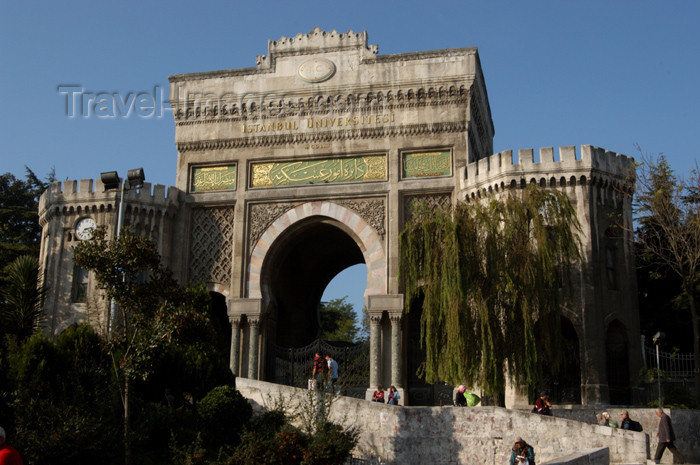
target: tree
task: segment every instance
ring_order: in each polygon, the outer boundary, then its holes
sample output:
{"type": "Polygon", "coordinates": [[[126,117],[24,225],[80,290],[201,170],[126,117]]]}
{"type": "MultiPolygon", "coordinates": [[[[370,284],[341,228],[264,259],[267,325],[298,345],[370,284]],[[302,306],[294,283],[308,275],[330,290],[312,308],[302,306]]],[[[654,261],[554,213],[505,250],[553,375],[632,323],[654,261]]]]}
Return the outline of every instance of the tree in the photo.
{"type": "Polygon", "coordinates": [[[565,286],[581,257],[579,235],[580,225],[566,195],[560,192],[541,189],[533,184],[523,191],[511,192],[470,203],[461,203],[451,210],[431,210],[426,206],[419,207],[400,234],[400,271],[406,290],[406,311],[410,310],[411,300],[423,297],[421,319],[421,343],[427,354],[420,374],[430,383],[442,381],[454,384],[480,385],[487,394],[499,394],[505,391],[506,372],[518,384],[531,386],[539,377],[542,357],[546,357],[555,373],[563,357],[559,351],[560,311],[563,297],[561,287],[565,286]],[[535,322],[540,328],[541,339],[535,337],[535,322]]]}
{"type": "Polygon", "coordinates": [[[75,249],[75,263],[83,268],[93,271],[100,288],[118,304],[120,315],[119,325],[110,333],[109,350],[114,362],[115,371],[121,383],[122,396],[125,463],[131,465],[130,405],[132,383],[136,380],[146,380],[154,373],[155,360],[170,345],[189,338],[192,334],[200,332],[209,324],[205,312],[196,310],[202,303],[202,293],[200,289],[181,289],[167,268],[161,265],[160,258],[154,243],[145,238],[133,235],[126,227],[116,240],[108,240],[104,229],[97,229],[92,240],[80,242],[75,249]]]}
{"type": "Polygon", "coordinates": [[[333,299],[328,302],[321,302],[320,306],[321,338],[330,341],[337,341],[354,342],[358,338],[360,331],[358,327],[352,303],[346,302],[348,296],[338,299],[333,299]]]}
{"type": "Polygon", "coordinates": [[[31,256],[25,255],[17,258],[6,268],[8,280],[2,293],[2,299],[0,303],[0,334],[13,335],[20,342],[24,341],[40,328],[41,321],[43,300],[46,292],[40,277],[38,258],[31,256]]]}
{"type": "Polygon", "coordinates": [[[3,288],[6,280],[4,271],[6,266],[22,255],[39,256],[41,232],[37,214],[39,196],[54,179],[53,169],[45,181],[40,181],[30,168],[26,168],[27,172],[25,181],[17,179],[10,173],[0,174],[0,289],[3,288]]]}
{"type": "Polygon", "coordinates": [[[680,289],[693,327],[694,343],[696,400],[700,399],[700,320],[697,307],[697,295],[700,282],[698,270],[700,266],[700,189],[700,171],[694,169],[688,179],[679,179],[674,173],[664,156],[652,157],[642,154],[644,162],[637,169],[637,182],[634,203],[636,218],[639,225],[635,237],[641,251],[643,261],[656,267],[651,269],[652,276],[661,278],[666,273],[673,274],[680,282],[680,289]]]}

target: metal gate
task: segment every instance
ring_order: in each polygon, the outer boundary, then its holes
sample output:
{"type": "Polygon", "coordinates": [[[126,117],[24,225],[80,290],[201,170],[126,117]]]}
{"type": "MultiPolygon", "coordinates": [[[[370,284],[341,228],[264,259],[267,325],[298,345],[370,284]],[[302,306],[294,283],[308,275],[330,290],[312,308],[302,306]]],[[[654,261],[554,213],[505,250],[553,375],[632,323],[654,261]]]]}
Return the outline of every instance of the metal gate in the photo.
{"type": "Polygon", "coordinates": [[[368,341],[356,343],[332,342],[319,339],[304,347],[296,348],[289,348],[273,345],[272,350],[274,358],[274,383],[303,388],[307,388],[307,382],[312,375],[314,355],[317,351],[323,355],[329,354],[337,361],[339,368],[339,378],[337,384],[341,389],[343,395],[360,398],[364,398],[366,390],[369,386],[369,345],[368,341]]]}

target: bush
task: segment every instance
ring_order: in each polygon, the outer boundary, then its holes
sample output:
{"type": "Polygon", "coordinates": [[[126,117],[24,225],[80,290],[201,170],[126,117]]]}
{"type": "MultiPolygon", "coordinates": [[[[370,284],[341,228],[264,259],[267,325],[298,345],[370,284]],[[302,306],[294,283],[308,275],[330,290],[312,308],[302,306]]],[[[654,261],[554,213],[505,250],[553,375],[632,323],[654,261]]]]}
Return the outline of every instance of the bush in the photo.
{"type": "Polygon", "coordinates": [[[360,431],[355,428],[345,429],[339,425],[327,422],[321,426],[313,437],[308,449],[304,455],[303,465],[342,465],[350,455],[357,443],[360,431]]]}
{"type": "Polygon", "coordinates": [[[203,422],[204,441],[206,445],[218,448],[224,445],[236,446],[239,442],[241,433],[249,421],[252,415],[252,408],[246,399],[234,388],[230,386],[220,386],[213,389],[198,403],[197,410],[203,422]]]}

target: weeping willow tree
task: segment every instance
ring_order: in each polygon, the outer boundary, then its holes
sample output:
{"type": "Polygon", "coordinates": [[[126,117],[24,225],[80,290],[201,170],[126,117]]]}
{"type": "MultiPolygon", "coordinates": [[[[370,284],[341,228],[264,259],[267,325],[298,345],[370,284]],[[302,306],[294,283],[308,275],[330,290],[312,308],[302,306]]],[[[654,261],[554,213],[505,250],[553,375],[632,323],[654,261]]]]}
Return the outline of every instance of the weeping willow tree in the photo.
{"type": "Polygon", "coordinates": [[[419,373],[429,383],[443,382],[481,386],[485,393],[504,393],[507,373],[516,384],[532,386],[538,378],[545,358],[555,374],[562,362],[559,342],[562,289],[571,288],[570,279],[581,259],[580,228],[575,212],[565,194],[540,188],[533,184],[526,189],[471,203],[461,203],[451,210],[432,210],[420,204],[400,235],[400,273],[405,285],[407,312],[412,300],[424,296],[420,321],[421,343],[427,355],[419,373]],[[535,322],[539,327],[535,337],[535,322]]]}

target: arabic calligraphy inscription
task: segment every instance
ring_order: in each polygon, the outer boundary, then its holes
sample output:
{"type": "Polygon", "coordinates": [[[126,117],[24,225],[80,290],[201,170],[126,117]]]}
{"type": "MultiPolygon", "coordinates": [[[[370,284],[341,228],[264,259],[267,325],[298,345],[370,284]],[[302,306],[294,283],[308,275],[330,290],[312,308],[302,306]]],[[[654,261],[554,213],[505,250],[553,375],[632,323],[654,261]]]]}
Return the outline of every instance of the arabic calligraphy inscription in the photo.
{"type": "Polygon", "coordinates": [[[237,169],[236,164],[232,165],[209,167],[196,167],[192,169],[190,192],[216,191],[223,190],[235,190],[236,186],[236,175],[237,169]]]}
{"type": "Polygon", "coordinates": [[[335,159],[319,159],[288,162],[261,163],[252,165],[251,187],[256,188],[305,185],[312,184],[359,182],[374,181],[382,181],[387,179],[386,155],[376,155],[374,156],[354,157],[335,159]]]}

